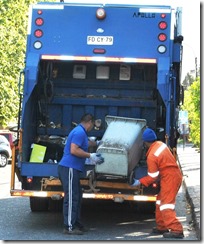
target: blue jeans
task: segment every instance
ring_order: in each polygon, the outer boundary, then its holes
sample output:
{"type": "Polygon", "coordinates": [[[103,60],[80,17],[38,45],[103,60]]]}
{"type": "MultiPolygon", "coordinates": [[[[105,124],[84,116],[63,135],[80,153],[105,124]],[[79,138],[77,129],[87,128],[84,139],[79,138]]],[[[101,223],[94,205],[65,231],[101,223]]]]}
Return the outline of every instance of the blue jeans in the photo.
{"type": "Polygon", "coordinates": [[[82,193],[82,189],[80,183],[80,178],[81,172],[75,169],[66,167],[59,165],[58,168],[58,174],[63,188],[64,194],[63,207],[64,227],[70,230],[74,229],[76,227],[81,225],[80,220],[81,211],[82,193]]]}

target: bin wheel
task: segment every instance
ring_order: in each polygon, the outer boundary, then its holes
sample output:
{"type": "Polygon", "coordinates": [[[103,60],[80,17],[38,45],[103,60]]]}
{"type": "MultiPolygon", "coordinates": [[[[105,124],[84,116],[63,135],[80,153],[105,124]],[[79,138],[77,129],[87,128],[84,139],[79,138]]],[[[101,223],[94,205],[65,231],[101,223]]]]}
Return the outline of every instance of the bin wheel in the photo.
{"type": "Polygon", "coordinates": [[[96,187],[96,175],[94,171],[93,171],[88,175],[89,179],[89,184],[90,190],[93,192],[97,192],[101,190],[99,189],[94,188],[96,187]]]}
{"type": "Polygon", "coordinates": [[[131,186],[133,184],[134,174],[135,172],[133,170],[130,174],[129,178],[129,182],[128,182],[131,186]]]}

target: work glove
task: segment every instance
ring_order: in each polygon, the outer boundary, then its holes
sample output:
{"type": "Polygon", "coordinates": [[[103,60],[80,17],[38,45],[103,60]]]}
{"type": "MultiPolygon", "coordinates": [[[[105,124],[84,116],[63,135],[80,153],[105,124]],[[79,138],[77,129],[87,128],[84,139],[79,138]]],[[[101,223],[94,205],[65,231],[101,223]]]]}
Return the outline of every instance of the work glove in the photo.
{"type": "Polygon", "coordinates": [[[133,184],[130,186],[139,186],[141,184],[139,180],[134,178],[133,180],[133,184]]]}
{"type": "Polygon", "coordinates": [[[97,140],[96,143],[98,147],[101,142],[101,140],[97,140]]]}
{"type": "Polygon", "coordinates": [[[85,165],[93,165],[93,162],[89,159],[91,158],[86,158],[85,163],[85,165]]]}
{"type": "Polygon", "coordinates": [[[102,157],[100,153],[90,153],[90,160],[92,164],[102,164],[104,162],[104,158],[102,157]]]}

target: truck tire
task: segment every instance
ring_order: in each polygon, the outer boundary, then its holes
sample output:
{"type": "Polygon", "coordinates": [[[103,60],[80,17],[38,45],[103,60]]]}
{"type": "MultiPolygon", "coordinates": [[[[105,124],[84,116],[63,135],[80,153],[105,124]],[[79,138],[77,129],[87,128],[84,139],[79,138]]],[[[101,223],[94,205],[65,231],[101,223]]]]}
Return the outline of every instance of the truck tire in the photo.
{"type": "Polygon", "coordinates": [[[0,155],[0,167],[5,167],[8,163],[8,156],[7,158],[6,154],[2,153],[0,155]]]}
{"type": "Polygon", "coordinates": [[[155,211],[156,205],[155,207],[155,202],[137,202],[136,206],[137,212],[145,214],[151,214],[155,213],[155,211]]]}
{"type": "Polygon", "coordinates": [[[32,212],[37,212],[48,211],[48,208],[49,198],[39,197],[30,197],[30,207],[32,212]]]}
{"type": "Polygon", "coordinates": [[[63,199],[57,200],[52,200],[50,197],[49,200],[49,208],[48,206],[49,211],[54,212],[62,212],[63,206],[63,199]]]}

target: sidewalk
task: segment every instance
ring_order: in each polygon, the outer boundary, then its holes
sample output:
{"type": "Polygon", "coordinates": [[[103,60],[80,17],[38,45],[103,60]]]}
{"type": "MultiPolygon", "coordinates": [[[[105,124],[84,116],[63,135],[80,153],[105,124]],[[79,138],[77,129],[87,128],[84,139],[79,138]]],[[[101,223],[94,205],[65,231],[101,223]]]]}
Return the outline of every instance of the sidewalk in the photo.
{"type": "Polygon", "coordinates": [[[182,171],[183,175],[183,184],[186,190],[186,195],[192,210],[192,214],[194,225],[196,231],[197,237],[200,241],[201,237],[200,228],[200,194],[201,196],[200,187],[200,174],[201,176],[200,167],[200,153],[197,148],[193,148],[193,144],[189,143],[186,143],[185,147],[181,144],[177,145],[178,162],[182,171]]]}

